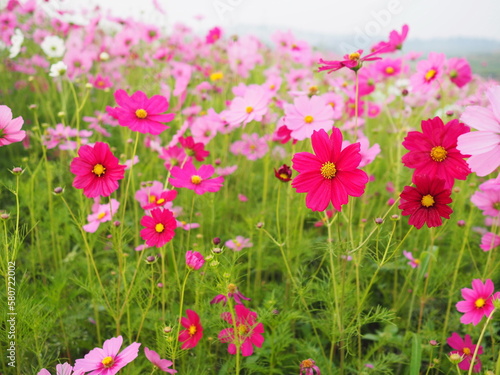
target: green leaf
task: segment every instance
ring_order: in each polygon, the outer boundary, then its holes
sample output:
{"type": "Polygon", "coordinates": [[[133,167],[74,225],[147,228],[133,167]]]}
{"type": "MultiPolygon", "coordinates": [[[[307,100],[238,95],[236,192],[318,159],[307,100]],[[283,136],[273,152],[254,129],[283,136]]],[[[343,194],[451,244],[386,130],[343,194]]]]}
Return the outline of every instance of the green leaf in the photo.
{"type": "Polygon", "coordinates": [[[422,351],[421,342],[419,336],[419,335],[414,333],[413,335],[412,350],[411,354],[410,371],[410,375],[419,375],[421,366],[421,357],[422,351]]]}

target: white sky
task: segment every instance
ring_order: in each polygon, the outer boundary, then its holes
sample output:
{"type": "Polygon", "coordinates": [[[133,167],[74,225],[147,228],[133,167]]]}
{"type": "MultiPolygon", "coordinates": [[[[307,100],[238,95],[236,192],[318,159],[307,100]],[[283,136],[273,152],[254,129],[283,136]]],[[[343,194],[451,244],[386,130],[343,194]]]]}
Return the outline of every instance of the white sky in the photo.
{"type": "Polygon", "coordinates": [[[153,5],[153,0],[59,0],[64,4],[73,6],[79,3],[88,4],[98,4],[103,8],[112,9],[114,14],[122,16],[141,15],[143,19],[167,26],[177,22],[182,22],[201,32],[217,25],[229,30],[243,25],[280,27],[284,30],[292,30],[339,35],[350,35],[367,34],[375,42],[385,38],[392,29],[401,30],[401,26],[406,23],[410,26],[410,38],[442,38],[458,36],[486,38],[500,40],[500,0],[494,0],[266,0],[156,0],[166,12],[165,16],[157,12],[153,5]],[[195,20],[196,15],[203,15],[203,20],[195,20]]]}

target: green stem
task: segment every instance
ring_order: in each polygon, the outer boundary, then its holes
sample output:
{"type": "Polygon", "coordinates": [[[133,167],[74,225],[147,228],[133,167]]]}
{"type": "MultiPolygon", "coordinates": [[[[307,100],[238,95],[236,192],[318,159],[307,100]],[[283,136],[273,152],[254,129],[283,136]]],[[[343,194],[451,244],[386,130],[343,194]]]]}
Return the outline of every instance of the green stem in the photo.
{"type": "Polygon", "coordinates": [[[494,314],[496,310],[495,308],[488,317],[484,325],[474,351],[468,373],[468,375],[471,375],[473,371],[474,364],[477,357],[478,351],[480,347],[480,344],[484,336],[486,329],[494,314]]]}

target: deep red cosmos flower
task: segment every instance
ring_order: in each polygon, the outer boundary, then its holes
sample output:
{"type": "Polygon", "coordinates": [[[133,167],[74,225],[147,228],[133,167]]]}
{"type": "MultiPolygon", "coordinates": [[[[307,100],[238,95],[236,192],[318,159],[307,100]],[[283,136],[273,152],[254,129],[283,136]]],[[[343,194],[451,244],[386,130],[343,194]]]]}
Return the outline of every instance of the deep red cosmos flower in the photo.
{"type": "Polygon", "coordinates": [[[444,188],[445,181],[438,178],[431,178],[427,175],[418,175],[414,177],[415,187],[405,186],[403,192],[400,194],[401,200],[399,207],[402,211],[402,216],[410,216],[409,220],[409,224],[414,226],[419,230],[425,223],[429,227],[436,227],[442,225],[442,217],[449,219],[453,210],[447,205],[452,202],[451,196],[451,190],[444,188]]]}
{"type": "Polygon", "coordinates": [[[426,174],[431,178],[439,177],[445,180],[445,188],[452,188],[454,184],[454,179],[464,180],[472,172],[464,159],[470,155],[463,155],[457,148],[457,139],[460,135],[468,133],[471,129],[456,119],[444,124],[441,118],[436,117],[421,123],[422,132],[413,131],[409,132],[402,145],[411,152],[404,155],[402,159],[405,166],[415,169],[414,175],[426,174]]]}
{"type": "Polygon", "coordinates": [[[140,231],[141,238],[145,240],[147,245],[153,247],[151,246],[161,247],[167,243],[173,238],[175,233],[174,231],[177,226],[177,223],[172,212],[168,209],[156,208],[151,211],[151,216],[146,215],[142,217],[140,224],[145,227],[145,228],[140,231]]]}
{"type": "Polygon", "coordinates": [[[125,165],[120,165],[118,159],[112,153],[108,144],[101,142],[96,142],[94,146],[86,145],[82,146],[78,151],[79,156],[74,158],[70,165],[70,172],[76,175],[72,185],[79,189],[83,189],[84,195],[90,198],[101,196],[105,198],[118,189],[119,185],[117,181],[124,178],[125,165]]]}
{"type": "Polygon", "coordinates": [[[180,137],[179,142],[187,155],[193,157],[198,161],[204,161],[207,156],[211,155],[209,151],[205,150],[203,143],[199,142],[195,143],[195,142],[192,136],[186,137],[180,137]]]}
{"type": "Polygon", "coordinates": [[[342,150],[342,135],[339,129],[334,127],[330,138],[324,130],[315,131],[311,138],[314,154],[307,152],[302,152],[295,154],[292,160],[293,166],[300,174],[292,180],[292,185],[298,193],[307,193],[306,206],[314,211],[324,211],[331,202],[337,211],[341,211],[341,206],[348,203],[348,196],[360,197],[364,192],[365,186],[369,179],[365,172],[357,168],[361,161],[360,144],[355,142],[342,150]]]}
{"type": "Polygon", "coordinates": [[[237,350],[241,350],[241,354],[244,356],[249,356],[253,354],[253,346],[262,347],[265,338],[261,335],[264,333],[264,327],[262,323],[256,323],[257,313],[251,311],[243,305],[240,304],[235,306],[235,314],[236,321],[233,325],[233,318],[230,312],[221,313],[222,318],[232,327],[221,330],[218,336],[219,340],[224,343],[229,343],[228,350],[229,353],[235,355],[237,350]]]}
{"type": "Polygon", "coordinates": [[[169,122],[173,120],[176,115],[171,113],[167,114],[161,114],[168,110],[169,104],[166,98],[160,95],[155,95],[148,99],[145,93],[141,91],[137,91],[133,95],[129,97],[125,90],[117,90],[114,95],[117,103],[119,107],[113,108],[108,106],[107,110],[111,115],[117,119],[120,125],[128,127],[133,131],[137,131],[144,134],[158,135],[169,127],[161,123],[169,122]]]}
{"type": "Polygon", "coordinates": [[[186,312],[188,317],[181,317],[181,325],[186,329],[179,332],[178,340],[183,343],[180,349],[187,349],[194,348],[202,337],[203,335],[203,328],[200,322],[200,319],[197,313],[193,311],[188,309],[186,312]]]}

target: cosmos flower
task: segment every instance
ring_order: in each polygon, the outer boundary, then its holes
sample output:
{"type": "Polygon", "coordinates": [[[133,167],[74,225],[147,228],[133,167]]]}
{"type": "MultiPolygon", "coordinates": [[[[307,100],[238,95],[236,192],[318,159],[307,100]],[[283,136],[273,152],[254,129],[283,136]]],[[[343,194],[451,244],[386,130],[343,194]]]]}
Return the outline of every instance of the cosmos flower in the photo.
{"type": "MultiPolygon", "coordinates": [[[[469,370],[471,363],[474,351],[476,350],[476,345],[473,345],[470,335],[466,335],[463,340],[458,333],[454,332],[451,337],[447,338],[447,342],[450,347],[455,350],[449,353],[451,354],[455,353],[459,355],[464,359],[458,365],[461,370],[465,371],[469,370]]],[[[480,360],[476,356],[476,361],[472,370],[477,373],[481,371],[481,364],[480,360]]],[[[478,350],[477,355],[483,354],[483,349],[481,345],[478,350]]]]}
{"type": "Polygon", "coordinates": [[[328,73],[339,70],[340,69],[346,67],[354,71],[358,71],[362,66],[365,61],[369,61],[380,60],[382,57],[377,57],[378,51],[372,53],[362,57],[363,50],[359,50],[349,54],[344,55],[344,60],[332,61],[327,61],[320,58],[319,63],[324,65],[319,67],[318,71],[328,71],[328,73]]]}
{"type": "Polygon", "coordinates": [[[364,192],[365,186],[369,179],[365,172],[357,168],[361,161],[360,148],[359,143],[352,144],[342,150],[342,134],[338,128],[333,128],[331,137],[323,130],[315,131],[311,138],[312,146],[315,154],[304,152],[295,154],[292,160],[294,169],[300,174],[292,180],[292,185],[298,193],[307,193],[306,206],[314,211],[324,211],[331,202],[337,211],[341,211],[341,206],[348,203],[348,196],[360,197],[364,192]]]}
{"type": "Polygon", "coordinates": [[[456,307],[458,311],[464,313],[460,320],[462,324],[467,324],[471,323],[475,325],[479,324],[483,316],[489,317],[494,310],[493,301],[496,299],[500,298],[500,292],[494,293],[494,283],[489,279],[487,279],[484,284],[480,279],[474,279],[472,282],[472,289],[464,288],[461,290],[464,301],[457,302],[456,307]]]}
{"type": "Polygon", "coordinates": [[[144,352],[147,359],[157,368],[164,372],[168,373],[173,374],[177,373],[177,370],[172,369],[168,368],[173,365],[172,361],[167,360],[165,359],[161,359],[159,354],[156,352],[146,347],[145,349],[144,347],[144,352]]]}
{"type": "MultiPolygon", "coordinates": [[[[73,366],[72,366],[68,363],[63,363],[65,364],[60,364],[56,365],[56,375],[83,375],[84,373],[85,372],[77,371],[73,372],[73,366]]],[[[39,371],[37,375],[51,375],[49,371],[45,369],[43,369],[39,371]]]]}
{"type": "Polygon", "coordinates": [[[183,168],[178,167],[176,166],[172,168],[169,182],[172,186],[180,188],[187,188],[193,190],[197,194],[201,195],[207,192],[216,192],[220,190],[225,179],[221,176],[214,178],[210,178],[214,173],[214,167],[211,165],[203,165],[197,170],[191,162],[186,162],[183,168]]]}
{"type": "Polygon", "coordinates": [[[26,136],[26,132],[24,130],[20,130],[24,122],[23,118],[19,116],[18,118],[12,119],[12,112],[9,107],[4,105],[0,105],[0,147],[8,145],[15,142],[19,142],[23,140],[26,136]]]}
{"type": "Polygon", "coordinates": [[[222,302],[224,306],[226,305],[228,297],[229,298],[233,298],[236,304],[243,304],[242,300],[251,300],[251,299],[245,296],[239,291],[237,286],[235,284],[231,283],[226,287],[228,291],[227,295],[223,294],[220,294],[216,296],[212,299],[210,303],[213,304],[222,302]]]}
{"type": "Polygon", "coordinates": [[[200,319],[197,313],[193,311],[188,309],[186,312],[188,317],[181,317],[181,324],[185,329],[180,331],[179,334],[178,340],[183,343],[180,349],[190,349],[195,347],[203,336],[203,328],[201,324],[200,319]]]}
{"type": "Polygon", "coordinates": [[[175,233],[174,231],[177,226],[177,224],[173,214],[169,209],[156,208],[151,211],[151,216],[146,215],[142,217],[140,224],[145,227],[145,228],[140,231],[141,238],[146,241],[147,246],[151,246],[161,247],[173,239],[175,233]]]}

